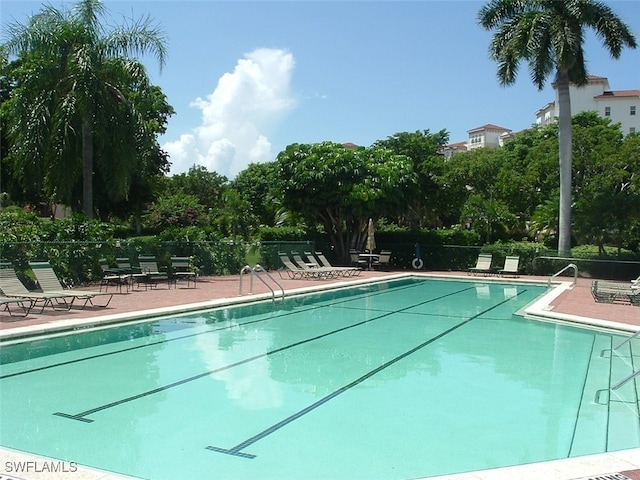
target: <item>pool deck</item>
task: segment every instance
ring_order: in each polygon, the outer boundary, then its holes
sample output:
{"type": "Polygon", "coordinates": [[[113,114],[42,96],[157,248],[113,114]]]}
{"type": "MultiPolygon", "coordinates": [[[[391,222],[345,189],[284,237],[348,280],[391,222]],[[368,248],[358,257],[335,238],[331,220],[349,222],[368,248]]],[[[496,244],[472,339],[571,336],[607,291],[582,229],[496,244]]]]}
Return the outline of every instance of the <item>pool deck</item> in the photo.
{"type": "MultiPolygon", "coordinates": [[[[273,298],[269,288],[257,279],[251,282],[251,277],[229,276],[199,278],[196,288],[187,288],[184,284],[172,289],[165,283],[153,289],[142,289],[119,293],[113,286],[109,291],[115,294],[106,308],[92,307],[68,311],[47,309],[41,314],[30,314],[26,317],[11,317],[5,312],[0,312],[0,340],[5,340],[83,326],[118,322],[162,314],[173,313],[263,299],[273,298]],[[241,280],[243,293],[239,295],[241,280]]],[[[640,448],[615,452],[540,463],[431,478],[442,480],[502,480],[511,479],[580,480],[584,479],[625,480],[640,480],[640,448]]],[[[565,321],[588,324],[603,328],[616,328],[632,332],[640,330],[640,307],[626,305],[595,303],[590,290],[592,279],[579,277],[575,286],[570,286],[571,277],[559,278],[559,287],[527,310],[530,315],[565,321]]],[[[8,462],[31,461],[42,464],[46,459],[38,459],[24,453],[0,448],[0,479],[46,479],[105,480],[125,477],[86,468],[69,473],[10,472],[6,470],[8,462]]],[[[317,280],[294,280],[274,274],[277,281],[287,293],[304,292],[385,278],[393,278],[416,272],[365,272],[355,277],[317,280]]],[[[510,281],[547,282],[548,277],[521,276],[517,278],[471,277],[463,272],[426,272],[418,275],[454,277],[458,276],[467,279],[510,281]]],[[[82,288],[97,290],[96,286],[82,288]]]]}

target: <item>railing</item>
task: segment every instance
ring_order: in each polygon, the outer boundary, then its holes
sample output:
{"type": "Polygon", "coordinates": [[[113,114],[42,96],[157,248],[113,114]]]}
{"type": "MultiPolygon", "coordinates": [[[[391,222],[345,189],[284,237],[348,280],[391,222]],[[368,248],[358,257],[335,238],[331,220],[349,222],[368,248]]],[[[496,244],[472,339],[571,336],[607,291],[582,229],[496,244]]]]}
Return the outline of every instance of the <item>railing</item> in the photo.
{"type": "Polygon", "coordinates": [[[610,388],[611,390],[615,390],[617,389],[632,379],[639,375],[640,375],[640,369],[638,369],[628,376],[623,379],[615,385],[610,388]]]}
{"type": "Polygon", "coordinates": [[[553,279],[563,273],[567,270],[571,268],[575,269],[574,270],[574,278],[571,286],[575,286],[577,282],[578,270],[578,266],[572,263],[566,266],[555,274],[551,275],[548,281],[548,286],[550,287],[553,279]]]}
{"type": "Polygon", "coordinates": [[[285,293],[283,288],[275,278],[259,264],[257,264],[253,267],[247,265],[242,268],[240,274],[239,291],[239,295],[243,295],[243,279],[245,274],[251,272],[249,291],[249,295],[253,293],[253,280],[255,276],[271,291],[272,301],[275,301],[275,292],[269,283],[268,284],[262,276],[264,273],[278,288],[281,292],[282,298],[284,300],[285,293]]]}
{"type": "MultiPolygon", "coordinates": [[[[611,390],[615,390],[623,385],[640,374],[640,368],[623,379],[618,382],[618,383],[611,387],[611,390]]],[[[630,336],[620,343],[612,348],[612,352],[618,349],[624,345],[640,335],[640,330],[634,334],[630,336]]]]}

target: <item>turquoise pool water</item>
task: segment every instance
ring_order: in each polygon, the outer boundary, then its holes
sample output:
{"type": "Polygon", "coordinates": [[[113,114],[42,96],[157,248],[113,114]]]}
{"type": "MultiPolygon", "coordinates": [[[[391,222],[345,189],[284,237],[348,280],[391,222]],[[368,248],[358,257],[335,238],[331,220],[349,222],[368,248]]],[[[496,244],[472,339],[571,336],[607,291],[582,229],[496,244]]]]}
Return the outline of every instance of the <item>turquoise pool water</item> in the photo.
{"type": "Polygon", "coordinates": [[[288,298],[282,303],[265,302],[3,345],[0,349],[0,445],[115,472],[156,480],[182,478],[248,479],[318,478],[406,479],[542,461],[640,446],[638,404],[634,380],[609,395],[608,388],[633,370],[633,342],[611,355],[611,348],[625,338],[615,334],[536,321],[513,314],[547,290],[542,286],[410,279],[288,298]]]}

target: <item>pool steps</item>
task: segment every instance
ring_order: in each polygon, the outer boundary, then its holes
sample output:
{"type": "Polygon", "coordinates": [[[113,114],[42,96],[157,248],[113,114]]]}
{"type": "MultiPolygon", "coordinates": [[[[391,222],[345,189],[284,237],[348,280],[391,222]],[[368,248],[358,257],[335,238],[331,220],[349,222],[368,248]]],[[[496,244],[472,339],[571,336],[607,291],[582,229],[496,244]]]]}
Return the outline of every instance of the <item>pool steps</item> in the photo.
{"type": "Polygon", "coordinates": [[[592,354],[585,381],[584,395],[581,402],[575,427],[574,438],[570,451],[569,457],[592,454],[604,451],[616,451],[635,447],[639,441],[638,424],[640,417],[638,393],[635,381],[629,381],[615,390],[610,388],[634,371],[633,358],[640,356],[640,341],[621,344],[617,337],[596,337],[592,350],[592,354]],[[601,436],[591,435],[595,431],[606,432],[601,436]],[[636,421],[629,421],[630,410],[636,421]],[[587,392],[594,392],[594,396],[589,396],[587,392]]]}

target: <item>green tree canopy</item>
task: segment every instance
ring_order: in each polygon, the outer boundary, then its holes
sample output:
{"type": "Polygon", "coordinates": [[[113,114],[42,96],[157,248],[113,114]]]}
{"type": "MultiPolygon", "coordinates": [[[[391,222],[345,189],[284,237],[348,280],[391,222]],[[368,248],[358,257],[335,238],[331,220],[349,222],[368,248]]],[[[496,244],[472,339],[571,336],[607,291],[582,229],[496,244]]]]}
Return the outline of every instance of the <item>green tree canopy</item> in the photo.
{"type": "Polygon", "coordinates": [[[501,84],[510,85],[515,82],[520,61],[528,63],[532,80],[540,90],[551,74],[555,74],[555,85],[558,91],[560,184],[559,251],[566,253],[571,248],[572,160],[572,132],[569,84],[584,85],[587,81],[587,73],[584,46],[586,28],[593,29],[613,58],[619,58],[624,46],[636,48],[636,41],[628,26],[615,15],[611,8],[602,2],[591,0],[491,0],[480,9],[477,22],[487,30],[496,30],[489,48],[491,57],[498,63],[498,78],[501,84]]]}
{"type": "Polygon", "coordinates": [[[362,247],[369,217],[375,220],[386,215],[395,216],[403,212],[417,185],[417,179],[411,159],[382,148],[348,148],[338,143],[325,142],[317,144],[290,144],[277,158],[279,167],[284,206],[300,214],[310,222],[322,225],[336,249],[337,257],[347,262],[350,247],[362,247]]]}
{"type": "Polygon", "coordinates": [[[412,203],[408,204],[407,208],[399,222],[412,228],[421,227],[429,227],[436,228],[443,224],[443,212],[436,207],[444,201],[441,197],[442,190],[438,184],[437,179],[442,173],[444,162],[444,158],[439,152],[442,147],[446,145],[449,140],[449,133],[444,129],[432,134],[429,130],[413,132],[415,133],[401,132],[389,137],[385,140],[380,140],[374,143],[374,147],[386,148],[399,155],[405,155],[413,160],[419,183],[419,192],[412,203]]]}
{"type": "MultiPolygon", "coordinates": [[[[106,32],[101,23],[104,8],[100,0],[82,0],[70,11],[58,10],[49,5],[30,18],[27,24],[13,23],[7,27],[7,39],[3,46],[3,55],[17,55],[20,61],[13,75],[17,83],[6,109],[13,173],[25,183],[40,186],[52,201],[77,205],[77,184],[82,178],[82,209],[91,218],[94,212],[93,180],[95,172],[108,185],[107,192],[115,199],[125,197],[142,158],[149,155],[148,149],[166,116],[155,116],[158,122],[154,128],[147,108],[140,108],[151,87],[144,66],[128,56],[150,53],[155,55],[162,67],[165,60],[166,50],[164,34],[148,17],[106,32]]],[[[165,115],[172,113],[170,107],[164,107],[165,115]]]]}

